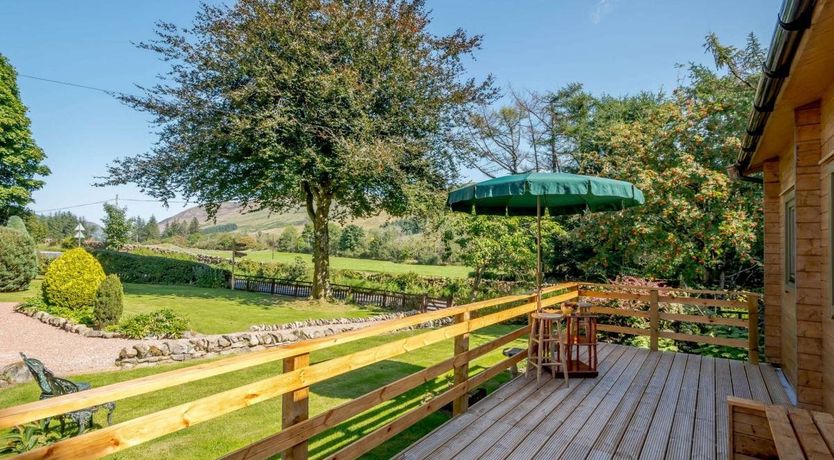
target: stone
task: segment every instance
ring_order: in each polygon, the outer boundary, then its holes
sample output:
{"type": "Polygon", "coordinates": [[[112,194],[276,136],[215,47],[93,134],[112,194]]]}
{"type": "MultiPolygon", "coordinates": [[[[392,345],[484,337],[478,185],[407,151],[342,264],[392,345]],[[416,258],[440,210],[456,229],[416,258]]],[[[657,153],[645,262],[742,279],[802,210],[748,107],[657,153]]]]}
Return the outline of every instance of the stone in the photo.
{"type": "Polygon", "coordinates": [[[78,334],[86,336],[91,330],[90,328],[84,325],[79,325],[78,331],[77,332],[78,334]]]}
{"type": "Polygon", "coordinates": [[[171,355],[180,355],[186,353],[188,348],[185,343],[179,341],[175,341],[177,342],[172,342],[168,343],[168,347],[171,355]]]}
{"type": "Polygon", "coordinates": [[[143,358],[147,356],[148,355],[149,347],[146,345],[142,344],[138,344],[133,347],[137,352],[137,357],[139,358],[143,358]]]}
{"type": "Polygon", "coordinates": [[[31,374],[23,361],[19,361],[0,368],[0,387],[13,385],[26,382],[32,380],[31,374]]]}
{"type": "MultiPolygon", "coordinates": [[[[165,351],[163,351],[163,349],[164,345],[156,346],[158,345],[150,345],[148,348],[148,355],[156,357],[165,355],[165,351]]],[[[165,347],[166,349],[167,351],[167,347],[165,347]]]]}
{"type": "Polygon", "coordinates": [[[260,341],[257,335],[253,334],[249,334],[247,338],[248,346],[252,347],[256,346],[260,344],[260,341]]]}
{"type": "Polygon", "coordinates": [[[131,347],[127,348],[123,348],[120,352],[119,356],[122,360],[130,358],[135,358],[137,355],[137,351],[134,347],[131,347]]]}
{"type": "Polygon", "coordinates": [[[222,348],[226,348],[230,346],[231,345],[231,341],[226,337],[228,336],[221,336],[218,340],[218,346],[222,348]]]}
{"type": "Polygon", "coordinates": [[[103,332],[98,330],[93,330],[91,329],[90,331],[89,329],[85,335],[87,337],[103,337],[103,332]]]}

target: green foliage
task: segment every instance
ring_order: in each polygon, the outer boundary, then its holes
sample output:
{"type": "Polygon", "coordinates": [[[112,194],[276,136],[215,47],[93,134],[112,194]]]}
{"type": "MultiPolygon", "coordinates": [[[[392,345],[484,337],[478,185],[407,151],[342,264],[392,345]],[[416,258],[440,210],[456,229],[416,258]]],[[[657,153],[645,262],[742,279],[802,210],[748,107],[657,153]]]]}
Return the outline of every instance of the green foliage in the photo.
{"type": "Polygon", "coordinates": [[[23,220],[20,216],[15,215],[8,218],[6,225],[7,227],[18,231],[28,236],[30,236],[26,226],[23,220]]]}
{"type": "Polygon", "coordinates": [[[296,280],[302,279],[307,276],[308,271],[308,267],[306,262],[300,257],[296,257],[293,263],[287,267],[286,276],[287,279],[296,280]]]}
{"type": "Polygon", "coordinates": [[[24,217],[25,226],[36,244],[42,242],[47,236],[47,226],[38,216],[33,213],[27,213],[24,217]]]}
{"type": "Polygon", "coordinates": [[[91,327],[95,325],[94,316],[94,307],[91,305],[74,308],[70,308],[47,304],[42,297],[32,297],[25,300],[18,308],[22,310],[35,311],[42,311],[57,317],[64,318],[78,324],[83,324],[91,327]]]}
{"type": "Polygon", "coordinates": [[[37,261],[34,242],[28,235],[10,228],[0,227],[0,292],[7,292],[25,290],[37,273],[37,261]]]}
{"type": "Polygon", "coordinates": [[[136,315],[129,318],[119,324],[118,331],[130,338],[137,339],[141,339],[146,337],[169,338],[180,338],[190,327],[188,320],[179,315],[170,309],[162,309],[149,313],[136,315]]]}
{"type": "Polygon", "coordinates": [[[153,214],[149,219],[145,225],[143,233],[143,239],[146,241],[154,241],[159,240],[161,236],[158,223],[156,218],[153,214]]]}
{"type": "MultiPolygon", "coordinates": [[[[43,225],[41,226],[45,227],[45,237],[54,240],[61,240],[67,238],[74,238],[76,226],[81,223],[84,227],[88,236],[99,229],[99,225],[87,221],[67,211],[46,215],[40,215],[32,217],[43,225]]],[[[27,222],[31,232],[32,228],[27,222]]]]}
{"type": "Polygon", "coordinates": [[[144,255],[106,250],[95,251],[95,256],[104,268],[105,273],[118,275],[123,282],[130,283],[192,285],[203,287],[225,287],[228,271],[190,260],[152,255],[144,255]]]}
{"type": "Polygon", "coordinates": [[[55,259],[55,257],[48,257],[41,255],[38,251],[37,256],[37,271],[38,275],[44,276],[49,266],[55,259]]]}
{"type": "Polygon", "coordinates": [[[100,329],[118,323],[123,311],[123,298],[124,294],[122,284],[118,276],[114,274],[109,274],[99,287],[96,296],[94,306],[94,318],[96,327],[100,329]]]}
{"type": "Polygon", "coordinates": [[[314,226],[314,298],[322,298],[328,290],[328,225],[333,217],[368,217],[383,210],[397,216],[409,209],[409,188],[443,189],[455,172],[449,141],[472,103],[493,97],[490,79],[482,83],[465,76],[464,60],[480,46],[480,37],[470,37],[460,29],[448,36],[433,35],[424,3],[416,0],[278,1],[241,0],[231,6],[205,7],[186,31],[168,23],[160,27],[157,41],[140,46],[160,54],[174,66],[167,83],[148,90],[144,96],[124,96],[123,101],[138,109],[158,115],[160,139],[150,154],[122,160],[111,166],[109,184],[135,183],[157,195],[167,197],[178,193],[205,205],[210,217],[222,202],[232,200],[278,212],[303,205],[314,226]],[[240,81],[258,82],[241,91],[240,81]]]}
{"type": "Polygon", "coordinates": [[[299,252],[302,243],[300,235],[297,229],[292,226],[288,226],[282,231],[276,243],[276,249],[289,252],[299,252]]]}
{"type": "Polygon", "coordinates": [[[110,203],[105,203],[104,206],[105,215],[103,219],[105,240],[106,247],[110,249],[118,249],[128,243],[131,227],[126,217],[126,210],[110,203]]]}
{"type": "Polygon", "coordinates": [[[32,202],[32,192],[41,188],[44,182],[35,177],[48,175],[50,171],[43,163],[45,155],[41,148],[36,145],[31,132],[30,121],[26,114],[26,108],[21,101],[16,72],[6,57],[0,54],[0,223],[4,222],[12,215],[23,213],[25,207],[32,202]]]}
{"type": "Polygon", "coordinates": [[[238,225],[234,223],[228,223],[226,224],[221,224],[208,227],[201,230],[200,229],[201,233],[206,234],[223,233],[232,232],[238,229],[238,225]]]}
{"type": "Polygon", "coordinates": [[[50,305],[72,309],[92,306],[99,286],[105,278],[105,274],[100,263],[84,249],[76,248],[65,252],[50,264],[46,272],[42,286],[44,300],[50,305]]]}
{"type": "Polygon", "coordinates": [[[365,236],[364,230],[356,224],[350,224],[343,229],[339,243],[339,250],[344,253],[354,253],[360,250],[365,236]]]}
{"type": "Polygon", "coordinates": [[[188,230],[188,234],[190,235],[195,234],[199,232],[199,223],[196,217],[192,217],[191,221],[189,223],[188,230]]]}
{"type": "Polygon", "coordinates": [[[0,454],[20,454],[59,441],[63,437],[57,428],[46,425],[41,422],[33,422],[23,425],[14,426],[0,438],[0,454]]]}

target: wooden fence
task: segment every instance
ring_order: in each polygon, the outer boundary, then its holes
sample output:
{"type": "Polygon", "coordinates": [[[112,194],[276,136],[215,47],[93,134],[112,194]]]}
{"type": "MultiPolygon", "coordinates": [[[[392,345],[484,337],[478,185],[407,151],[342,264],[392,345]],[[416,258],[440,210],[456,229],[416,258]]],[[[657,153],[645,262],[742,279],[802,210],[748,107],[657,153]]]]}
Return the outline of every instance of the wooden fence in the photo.
{"type": "MultiPolygon", "coordinates": [[[[0,410],[0,430],[103,403],[132,397],[272,362],[282,361],[283,372],[271,377],[106,427],[21,454],[20,459],[98,457],[114,453],[273,398],[282,397],[282,430],[225,456],[229,459],[263,459],[282,453],[284,459],[307,459],[307,443],[310,438],[378,405],[451,371],[455,377],[446,390],[418,407],[392,417],[386,424],[328,457],[332,459],[353,459],[365,453],[451,402],[454,416],[467,410],[469,392],[525,358],[527,353],[516,354],[474,375],[469,376],[469,362],[528,334],[527,325],[475,348],[469,348],[469,334],[485,327],[528,315],[536,309],[535,297],[527,293],[472,303],[383,322],[376,325],[327,337],[303,341],[184,368],[0,410]],[[452,338],[454,356],[310,418],[308,397],[310,385],[452,338]],[[445,317],[453,317],[452,324],[313,364],[309,361],[311,352],[362,339],[377,336],[445,317]]],[[[582,297],[648,302],[649,311],[598,306],[596,313],[650,318],[650,329],[612,327],[599,329],[614,332],[650,335],[654,349],[660,337],[744,346],[740,341],[703,336],[677,337],[659,329],[660,320],[700,322],[744,327],[737,319],[721,319],[661,312],[660,304],[679,302],[735,308],[758,301],[757,295],[745,294],[747,302],[696,298],[678,298],[660,289],[649,290],[645,293],[630,288],[572,283],[563,283],[544,289],[542,306],[550,307],[582,297]]],[[[755,333],[750,336],[750,360],[758,359],[753,346],[755,333]]],[[[756,316],[751,307],[751,319],[756,316]]]]}
{"type": "Polygon", "coordinates": [[[649,337],[651,350],[657,350],[659,338],[747,349],[749,362],[759,363],[759,309],[760,295],[748,292],[660,288],[585,283],[579,288],[579,296],[585,300],[591,300],[593,313],[615,317],[643,318],[649,327],[636,327],[605,324],[599,324],[597,330],[606,332],[649,337]],[[724,326],[747,329],[747,339],[732,338],[709,335],[681,333],[661,328],[661,320],[667,324],[684,323],[703,325],[724,326]],[[620,306],[600,306],[601,300],[620,300],[620,306]],[[696,311],[682,311],[685,306],[696,311]]]}
{"type": "MultiPolygon", "coordinates": [[[[350,301],[359,305],[374,305],[397,310],[417,310],[421,312],[433,311],[442,308],[452,307],[452,299],[432,297],[425,294],[412,294],[338,284],[331,284],[331,295],[335,300],[350,301]]],[[[252,276],[243,276],[235,275],[234,280],[234,289],[296,297],[307,297],[311,296],[312,282],[252,276]]]]}

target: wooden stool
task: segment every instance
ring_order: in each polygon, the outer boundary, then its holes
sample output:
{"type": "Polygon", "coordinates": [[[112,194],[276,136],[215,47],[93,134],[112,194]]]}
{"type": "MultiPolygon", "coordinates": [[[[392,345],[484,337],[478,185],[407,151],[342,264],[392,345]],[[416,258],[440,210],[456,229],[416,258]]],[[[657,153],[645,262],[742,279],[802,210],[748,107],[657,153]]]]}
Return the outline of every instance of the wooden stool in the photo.
{"type": "Polygon", "coordinates": [[[561,323],[565,316],[560,313],[542,311],[531,313],[531,328],[529,336],[528,358],[527,375],[531,367],[535,367],[537,383],[539,383],[543,367],[550,367],[552,375],[555,379],[556,369],[560,367],[564,376],[565,383],[569,386],[565,352],[565,348],[563,345],[563,335],[561,323]],[[554,335],[554,323],[556,327],[554,335]],[[535,347],[535,357],[533,356],[535,347]]]}

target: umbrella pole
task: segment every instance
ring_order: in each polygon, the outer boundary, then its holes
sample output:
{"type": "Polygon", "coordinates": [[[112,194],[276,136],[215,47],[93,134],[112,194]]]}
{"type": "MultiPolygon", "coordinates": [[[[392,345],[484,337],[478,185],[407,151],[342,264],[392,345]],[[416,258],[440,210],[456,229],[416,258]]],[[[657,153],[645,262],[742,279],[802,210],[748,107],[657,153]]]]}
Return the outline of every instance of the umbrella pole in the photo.
{"type": "Polygon", "coordinates": [[[541,311],[542,275],[541,241],[541,210],[540,205],[541,197],[537,196],[536,208],[537,218],[537,257],[536,280],[536,305],[537,311],[541,311]]]}

